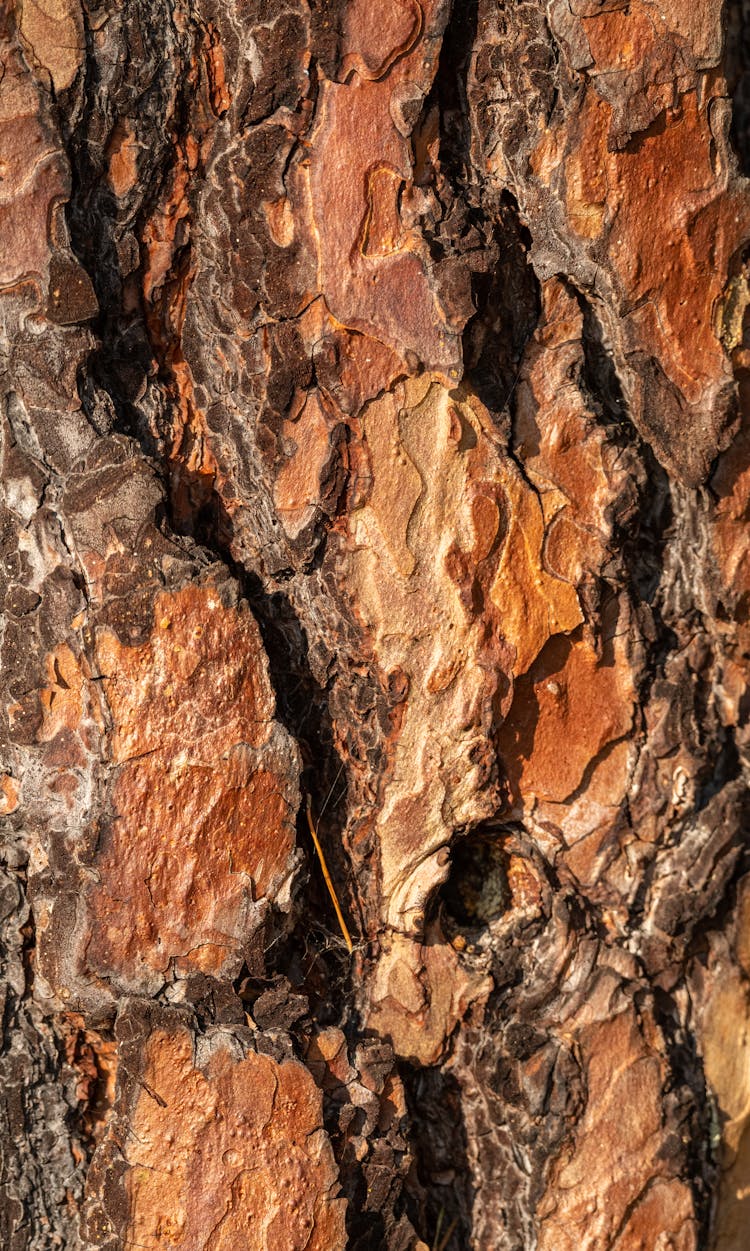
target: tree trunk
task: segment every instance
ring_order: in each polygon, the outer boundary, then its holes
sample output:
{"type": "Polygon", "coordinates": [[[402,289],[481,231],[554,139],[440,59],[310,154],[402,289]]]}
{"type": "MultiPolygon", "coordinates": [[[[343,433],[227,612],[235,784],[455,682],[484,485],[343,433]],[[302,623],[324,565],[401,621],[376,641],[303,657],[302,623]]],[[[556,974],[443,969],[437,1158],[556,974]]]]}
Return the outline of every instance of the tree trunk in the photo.
{"type": "Polygon", "coordinates": [[[741,0],[676,0],[665,8],[631,0],[13,0],[0,11],[0,272],[4,592],[2,812],[1,1246],[9,1251],[148,1248],[154,1251],[637,1251],[744,1251],[750,1214],[750,882],[747,845],[750,444],[749,398],[750,14],[741,0]]]}

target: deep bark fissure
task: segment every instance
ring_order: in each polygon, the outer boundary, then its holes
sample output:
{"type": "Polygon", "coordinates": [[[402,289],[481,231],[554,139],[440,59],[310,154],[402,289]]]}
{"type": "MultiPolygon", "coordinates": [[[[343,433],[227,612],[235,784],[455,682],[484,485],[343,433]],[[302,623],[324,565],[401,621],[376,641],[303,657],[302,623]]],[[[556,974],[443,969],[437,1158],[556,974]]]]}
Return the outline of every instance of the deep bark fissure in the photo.
{"type": "Polygon", "coordinates": [[[401,1070],[407,1091],[416,1161],[417,1185],[407,1188],[407,1209],[414,1225],[418,1229],[429,1246],[444,1245],[445,1251],[457,1251],[471,1243],[474,1191],[469,1170],[459,1165],[466,1158],[467,1141],[462,1110],[461,1088],[455,1077],[441,1067],[420,1069],[401,1064],[401,1070]]]}
{"type": "MultiPolygon", "coordinates": [[[[120,432],[135,439],[155,465],[163,483],[167,505],[163,522],[176,534],[184,533],[230,568],[257,617],[264,637],[280,717],[304,752],[304,788],[315,797],[317,810],[324,805],[330,770],[320,763],[333,751],[326,702],[320,696],[305,657],[304,633],[282,591],[265,592],[260,579],[233,560],[228,549],[226,521],[219,496],[198,494],[198,507],[188,523],[174,516],[170,490],[172,480],[156,435],[153,406],[141,393],[147,387],[160,403],[154,387],[154,365],[171,386],[173,376],[168,357],[180,343],[177,335],[159,351],[152,338],[142,300],[136,316],[123,312],[124,279],[138,280],[142,276],[143,256],[124,276],[117,249],[124,233],[137,239],[180,160],[176,143],[166,134],[167,111],[161,113],[162,128],[145,108],[143,114],[159,141],[154,144],[147,169],[140,172],[138,209],[124,220],[114,193],[107,187],[103,165],[95,162],[90,153],[103,145],[91,143],[90,129],[101,130],[96,54],[87,23],[85,104],[69,138],[73,178],[68,216],[73,249],[91,277],[100,309],[92,325],[99,344],[89,355],[78,382],[84,409],[98,433],[120,432]]],[[[245,989],[241,997],[250,1007],[264,985],[273,985],[280,966],[310,998],[312,1010],[323,1023],[341,1018],[341,1008],[329,998],[338,990],[346,1005],[347,963],[337,952],[326,954],[337,926],[332,915],[328,928],[310,920],[309,914],[329,916],[330,902],[313,866],[314,852],[304,826],[304,802],[298,824],[299,844],[307,848],[313,879],[299,886],[301,916],[290,936],[283,918],[278,929],[272,912],[266,936],[267,970],[252,994],[247,995],[248,968],[235,981],[235,991],[245,989]],[[322,978],[323,1003],[317,1003],[303,968],[312,948],[312,961],[332,962],[329,976],[322,978]]],[[[189,82],[182,84],[180,63],[169,66],[178,84],[177,106],[171,119],[178,139],[189,131],[189,82]]],[[[195,1002],[196,1020],[204,1030],[220,1018],[210,986],[204,998],[195,1002]]],[[[161,59],[163,26],[149,4],[128,18],[137,23],[141,10],[150,28],[150,42],[161,59]]],[[[111,135],[130,109],[137,90],[134,86],[109,119],[111,135]]],[[[172,274],[190,271],[190,240],[173,259],[172,274]]],[[[88,1100],[71,1112],[71,1124],[83,1125],[90,1112],[88,1100]]],[[[334,821],[343,795],[328,804],[327,827],[334,821]]],[[[90,1157],[96,1145],[89,1134],[80,1133],[90,1157]]],[[[162,17],[171,28],[171,7],[165,6],[162,17]]],[[[149,83],[160,103],[166,104],[156,87],[149,83]]],[[[332,864],[339,870],[339,858],[329,853],[332,864]]]]}
{"type": "Polygon", "coordinates": [[[677,1105],[676,1124],[682,1125],[687,1144],[687,1159],[691,1175],[697,1222],[701,1244],[707,1242],[710,1232],[711,1210],[720,1171],[720,1160],[712,1127],[716,1114],[716,1107],[706,1080],[702,1058],[689,1031],[681,1020],[674,996],[657,990],[654,1000],[656,1019],[663,1032],[667,1046],[672,1080],[669,1092],[677,1105]]]}
{"type": "MultiPolygon", "coordinates": [[[[86,47],[82,108],[67,137],[73,187],[67,212],[72,247],[91,279],[100,309],[92,324],[98,342],[88,358],[80,389],[85,413],[100,432],[119,431],[135,438],[148,456],[158,452],[143,396],[144,388],[153,391],[154,348],[150,338],[142,298],[135,313],[126,314],[123,301],[126,280],[136,281],[143,272],[142,230],[179,160],[176,140],[187,132],[189,80],[184,82],[186,41],[175,39],[171,6],[164,3],[156,14],[149,3],[139,3],[121,17],[120,43],[127,60],[114,93],[106,94],[88,14],[84,11],[86,47]],[[145,132],[141,140],[143,155],[133,206],[124,211],[106,177],[106,143],[135,112],[145,132]],[[143,56],[129,58],[128,35],[136,30],[143,56]],[[102,414],[102,393],[111,405],[110,414],[102,414]],[[177,97],[170,112],[170,80],[177,97]],[[138,75],[135,82],[128,81],[131,68],[138,75]],[[159,51],[167,40],[168,56],[159,51]]],[[[189,242],[183,250],[189,258],[189,242]]],[[[174,259],[179,271],[179,253],[174,259]]]]}
{"type": "MultiPolygon", "coordinates": [[[[636,612],[648,614],[648,648],[639,690],[640,705],[645,707],[656,683],[664,679],[666,664],[683,645],[674,629],[677,623],[664,598],[665,554],[675,546],[675,514],[668,476],[632,425],[611,350],[607,346],[592,304],[577,292],[584,315],[584,366],[583,384],[610,437],[635,450],[641,472],[637,487],[637,502],[617,525],[617,547],[622,559],[622,573],[615,572],[615,581],[630,588],[636,612]]],[[[705,1077],[702,1058],[678,1006],[678,995],[688,993],[683,980],[668,989],[657,989],[654,998],[655,1018],[663,1032],[669,1063],[668,1098],[674,1101],[676,1122],[682,1125],[701,1245],[708,1238],[719,1168],[712,1125],[717,1113],[705,1077]]],[[[719,756],[707,761],[702,782],[684,828],[697,818],[712,797],[740,776],[740,760],[731,727],[716,725],[712,728],[720,743],[719,756]]],[[[645,868],[641,886],[633,902],[630,921],[631,932],[638,932],[645,919],[644,912],[659,864],[656,857],[645,868]]],[[[699,678],[694,685],[692,709],[697,726],[709,724],[711,692],[699,678]]],[[[685,937],[694,953],[700,949],[700,934],[721,927],[720,919],[712,912],[694,929],[689,924],[685,937]]],[[[721,910],[729,914],[734,881],[742,876],[744,858],[740,856],[723,891],[721,910]]],[[[696,630],[706,629],[702,614],[695,610],[696,630]]],[[[701,500],[694,497],[694,513],[701,514],[701,500]]]]}
{"type": "Polygon", "coordinates": [[[745,0],[724,0],[726,49],[727,53],[728,84],[732,102],[732,119],[730,129],[730,140],[738,161],[741,173],[745,176],[750,176],[750,7],[745,0]]]}
{"type": "MultiPolygon", "coordinates": [[[[86,374],[81,380],[84,406],[89,413],[96,407],[99,386],[112,402],[116,417],[114,428],[135,438],[154,461],[164,485],[169,508],[172,503],[170,471],[155,441],[144,401],[128,399],[128,376],[135,359],[146,380],[154,362],[164,368],[168,385],[174,380],[167,359],[159,363],[159,351],[153,343],[142,303],[137,316],[126,317],[123,308],[123,277],[117,253],[117,238],[125,227],[114,194],[107,188],[102,169],[92,161],[89,128],[99,122],[95,75],[96,55],[87,27],[86,104],[71,136],[72,193],[68,212],[74,249],[93,280],[100,310],[92,326],[100,343],[88,358],[86,374]]],[[[313,796],[315,812],[327,807],[327,824],[330,828],[345,797],[346,774],[340,775],[331,803],[331,786],[342,762],[335,752],[326,695],[314,677],[306,656],[308,646],[303,627],[283,589],[283,577],[267,588],[258,574],[235,559],[230,550],[232,526],[217,491],[197,488],[195,513],[186,521],[169,514],[168,521],[174,534],[184,533],[222,561],[236,577],[259,622],[269,660],[279,716],[303,752],[304,790],[313,796]]],[[[141,203],[131,224],[137,237],[179,160],[176,143],[164,134],[139,182],[141,203]]],[[[189,131],[189,82],[185,82],[178,66],[171,67],[178,88],[172,122],[177,140],[189,131]]],[[[190,273],[190,239],[173,257],[173,273],[190,273]]],[[[148,3],[141,7],[155,47],[157,32],[164,28],[148,3]]],[[[126,97],[110,121],[110,134],[127,114],[132,100],[126,97]]],[[[179,346],[179,334],[175,329],[164,354],[168,358],[179,346]]],[[[322,532],[310,570],[319,562],[326,535],[322,532]]],[[[162,17],[171,26],[171,7],[165,6],[162,17]]],[[[151,80],[146,89],[162,97],[151,80]]],[[[314,89],[315,66],[312,62],[310,80],[314,89]]],[[[198,29],[192,25],[189,36],[197,39],[198,29]]],[[[142,259],[133,274],[140,276],[142,259]]]]}
{"type": "MultiPolygon", "coordinates": [[[[309,867],[305,879],[297,884],[292,923],[272,913],[267,924],[260,970],[254,957],[234,981],[235,994],[250,1011],[265,992],[281,985],[304,996],[298,1014],[301,1025],[283,1009],[265,1023],[287,1028],[301,1057],[304,1053],[308,1011],[320,1026],[342,1026],[353,1043],[359,1035],[352,1000],[352,963],[345,950],[306,824],[305,795],[311,796],[314,821],[323,813],[318,830],[339,895],[357,930],[356,887],[340,838],[346,806],[347,776],[334,745],[327,693],[312,674],[304,629],[279,574],[269,585],[231,553],[232,524],[216,490],[197,480],[191,516],[175,515],[172,478],[154,433],[155,423],[147,401],[128,397],[142,385],[129,383],[135,360],[145,379],[152,373],[154,361],[170,386],[173,380],[168,358],[180,341],[176,337],[160,350],[153,344],[143,306],[129,324],[122,311],[123,284],[115,240],[122,229],[114,197],[105,188],[93,209],[88,202],[89,188],[101,186],[101,175],[88,158],[87,126],[96,109],[96,98],[87,92],[87,108],[76,129],[85,137],[74,148],[74,186],[70,210],[72,244],[95,283],[100,312],[94,324],[100,345],[91,355],[80,387],[85,409],[103,434],[113,428],[134,437],[154,460],[165,488],[167,507],[165,521],[175,534],[185,534],[228,566],[260,625],[279,716],[302,752],[302,802],[297,821],[298,845],[305,848],[309,867]],[[111,402],[113,420],[101,422],[102,393],[111,402]],[[91,236],[92,217],[98,228],[91,236]]],[[[387,1233],[383,1215],[369,1209],[368,1183],[358,1162],[350,1160],[341,1173],[343,1192],[349,1199],[347,1225],[353,1249],[382,1245],[387,1233]]],[[[164,142],[150,179],[144,175],[139,186],[145,193],[133,227],[136,238],[176,165],[177,155],[175,144],[164,142]]],[[[227,1011],[226,994],[216,1001],[211,986],[195,1002],[196,1023],[204,1031],[227,1011]]],[[[321,559],[327,534],[322,528],[310,566],[299,576],[288,570],[289,580],[312,572],[321,559]]],[[[325,1094],[324,1113],[335,1142],[338,1107],[325,1094]]],[[[77,1109],[76,1121],[83,1124],[90,1111],[86,1102],[77,1109]]],[[[187,104],[181,121],[176,117],[177,132],[187,128],[187,104]]],[[[183,249],[185,272],[190,268],[190,242],[183,249]]],[[[398,1218],[398,1190],[391,1214],[391,1221],[398,1218]]],[[[90,1152],[96,1144],[85,1137],[90,1152]]]]}

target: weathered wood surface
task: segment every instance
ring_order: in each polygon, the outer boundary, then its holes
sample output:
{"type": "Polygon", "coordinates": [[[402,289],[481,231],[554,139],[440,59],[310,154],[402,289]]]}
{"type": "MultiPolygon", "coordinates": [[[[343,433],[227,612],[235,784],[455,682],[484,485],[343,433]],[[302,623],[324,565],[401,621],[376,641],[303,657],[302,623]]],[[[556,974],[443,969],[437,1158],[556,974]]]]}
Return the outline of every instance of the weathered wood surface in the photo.
{"type": "Polygon", "coordinates": [[[408,1251],[744,1251],[750,1219],[750,878],[747,848],[750,442],[749,396],[750,16],[739,0],[550,0],[12,0],[0,9],[0,359],[2,366],[2,973],[0,1244],[9,1251],[141,1247],[156,1251],[408,1251]],[[355,951],[348,956],[305,824],[308,796],[355,951]]]}

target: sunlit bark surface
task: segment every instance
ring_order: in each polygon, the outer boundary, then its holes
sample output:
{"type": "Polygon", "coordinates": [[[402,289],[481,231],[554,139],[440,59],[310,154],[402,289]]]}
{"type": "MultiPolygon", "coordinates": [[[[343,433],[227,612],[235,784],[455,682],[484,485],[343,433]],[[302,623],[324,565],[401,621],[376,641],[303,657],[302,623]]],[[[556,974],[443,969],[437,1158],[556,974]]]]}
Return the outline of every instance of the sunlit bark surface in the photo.
{"type": "Polygon", "coordinates": [[[22,1251],[746,1251],[750,1234],[750,867],[748,863],[750,400],[750,12],[737,0],[180,0],[11,0],[0,8],[0,329],[3,576],[0,927],[0,1247],[22,1251]]]}

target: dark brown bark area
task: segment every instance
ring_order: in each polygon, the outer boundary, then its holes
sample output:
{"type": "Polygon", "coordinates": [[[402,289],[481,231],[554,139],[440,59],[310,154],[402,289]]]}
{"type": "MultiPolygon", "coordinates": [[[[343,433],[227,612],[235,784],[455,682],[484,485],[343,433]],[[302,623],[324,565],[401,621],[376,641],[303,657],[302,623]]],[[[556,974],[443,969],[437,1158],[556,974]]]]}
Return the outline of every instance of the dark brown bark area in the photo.
{"type": "Polygon", "coordinates": [[[750,894],[747,859],[748,309],[750,26],[742,3],[499,3],[487,0],[62,0],[5,7],[0,16],[0,331],[3,509],[2,748],[0,1246],[16,1251],[50,1248],[485,1251],[738,1251],[745,1246],[750,1168],[750,894]],[[355,950],[347,951],[307,827],[308,800],[355,950]]]}

